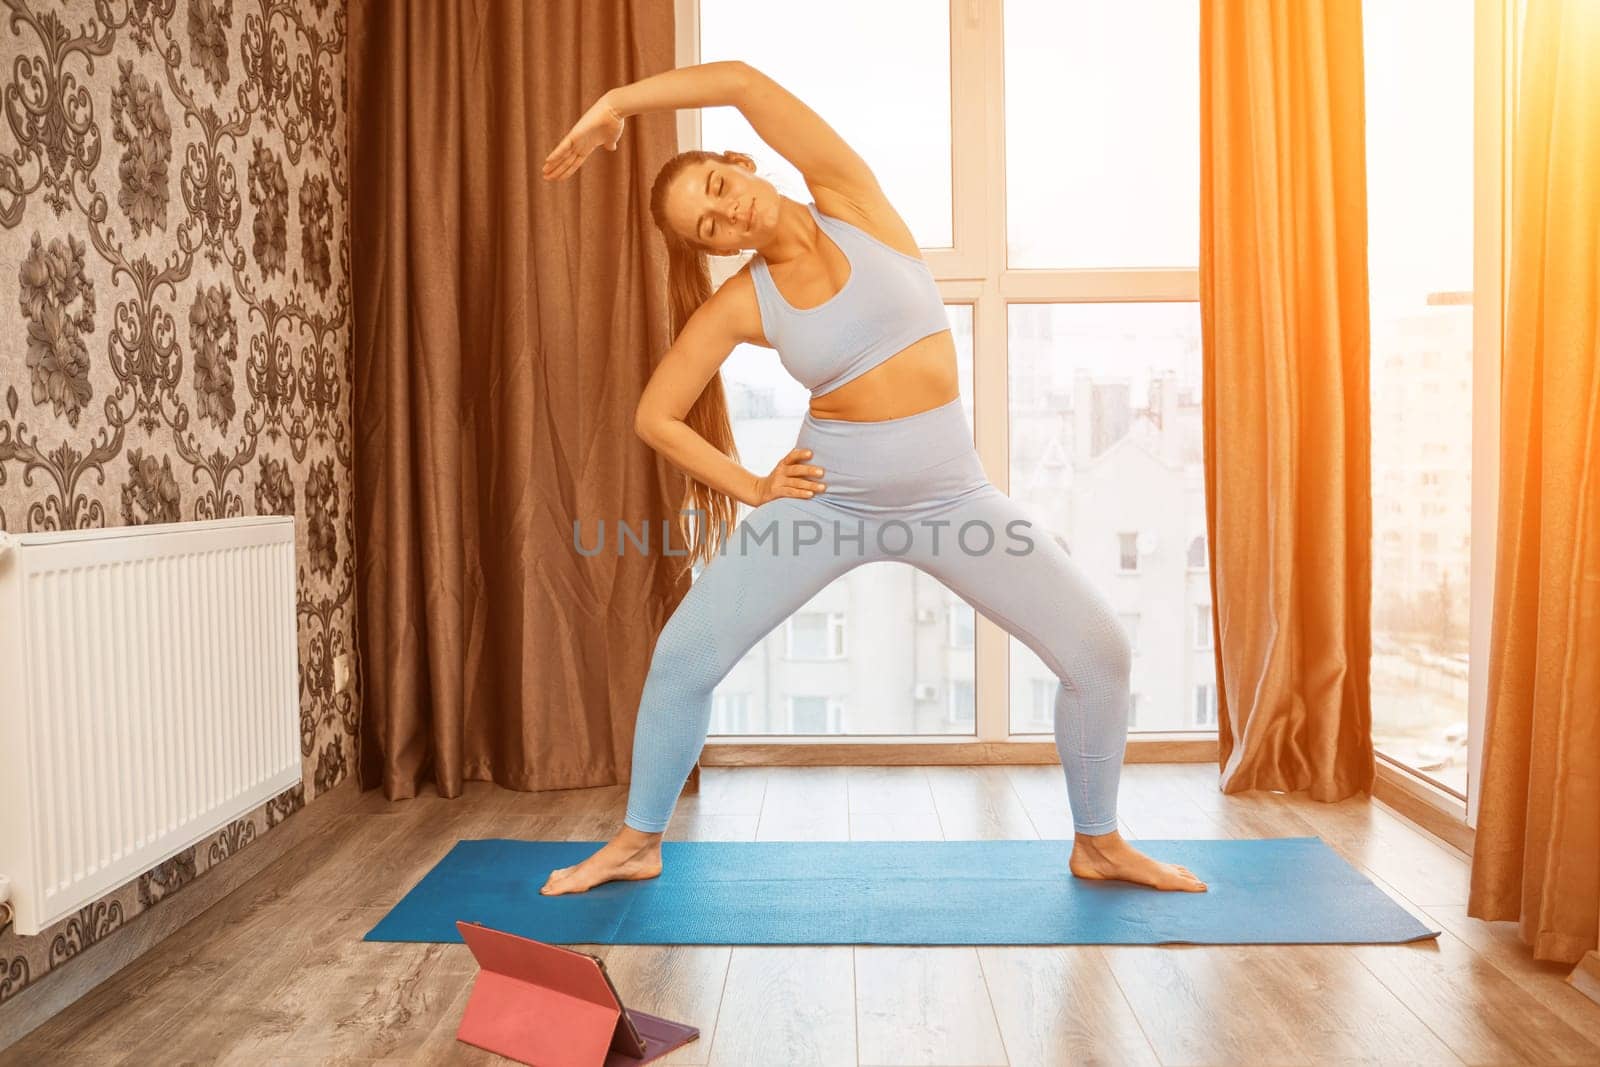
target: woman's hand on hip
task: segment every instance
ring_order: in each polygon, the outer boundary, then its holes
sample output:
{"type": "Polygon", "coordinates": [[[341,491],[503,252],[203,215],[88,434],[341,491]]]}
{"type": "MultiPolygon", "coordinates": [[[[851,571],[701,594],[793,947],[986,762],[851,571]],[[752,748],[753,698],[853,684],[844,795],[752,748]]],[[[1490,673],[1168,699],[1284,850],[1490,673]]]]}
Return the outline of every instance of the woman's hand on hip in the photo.
{"type": "Polygon", "coordinates": [[[782,497],[810,498],[827,487],[818,479],[824,474],[823,468],[803,462],[812,456],[810,449],[794,448],[774,468],[771,474],[757,478],[755,507],[782,497]]]}
{"type": "Polygon", "coordinates": [[[626,121],[611,105],[603,94],[582,116],[545,160],[542,169],[542,175],[548,181],[562,181],[576,171],[595,148],[603,146],[609,151],[616,151],[626,121]]]}

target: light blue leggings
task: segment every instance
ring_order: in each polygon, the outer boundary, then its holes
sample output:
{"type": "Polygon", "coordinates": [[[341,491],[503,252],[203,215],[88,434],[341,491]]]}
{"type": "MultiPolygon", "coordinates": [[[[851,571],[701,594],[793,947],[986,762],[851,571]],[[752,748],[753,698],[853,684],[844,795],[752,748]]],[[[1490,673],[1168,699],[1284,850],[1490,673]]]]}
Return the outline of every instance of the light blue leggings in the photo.
{"type": "Polygon", "coordinates": [[[898,559],[922,569],[1033,650],[1057,677],[1053,728],[1076,832],[1106,834],[1117,826],[1116,802],[1127,731],[1131,661],[1129,641],[1111,606],[1057,541],[988,480],[972,442],[970,426],[959,399],[911,416],[870,422],[805,418],[795,446],[810,449],[827,488],[812,498],[778,498],[751,510],[700,574],[657,636],[637,719],[626,824],[640,831],[663,832],[708,733],[714,689],[749,649],[830,582],[862,563],[898,559]]]}

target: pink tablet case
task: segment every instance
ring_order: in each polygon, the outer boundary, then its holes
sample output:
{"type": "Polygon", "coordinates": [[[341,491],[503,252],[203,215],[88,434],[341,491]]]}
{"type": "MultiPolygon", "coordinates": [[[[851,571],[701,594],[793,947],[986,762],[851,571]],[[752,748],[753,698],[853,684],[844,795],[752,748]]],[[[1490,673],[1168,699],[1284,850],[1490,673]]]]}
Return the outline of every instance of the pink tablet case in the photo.
{"type": "Polygon", "coordinates": [[[480,965],[456,1038],[534,1067],[627,1067],[647,1063],[699,1036],[697,1028],[624,1007],[595,956],[474,923],[457,921],[457,929],[480,965]],[[630,1020],[644,1047],[635,1043],[626,1021],[630,1020]]]}

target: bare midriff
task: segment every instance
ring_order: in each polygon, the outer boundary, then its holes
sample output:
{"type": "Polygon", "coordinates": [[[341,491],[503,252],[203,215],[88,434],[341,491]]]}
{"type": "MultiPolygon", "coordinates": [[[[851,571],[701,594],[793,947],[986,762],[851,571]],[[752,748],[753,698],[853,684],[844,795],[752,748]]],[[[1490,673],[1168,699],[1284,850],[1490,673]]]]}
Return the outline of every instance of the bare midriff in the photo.
{"type": "Polygon", "coordinates": [[[948,329],[914,342],[871,370],[828,392],[811,398],[808,409],[813,417],[854,421],[875,421],[903,417],[936,408],[959,397],[959,373],[953,337],[948,329]]]}

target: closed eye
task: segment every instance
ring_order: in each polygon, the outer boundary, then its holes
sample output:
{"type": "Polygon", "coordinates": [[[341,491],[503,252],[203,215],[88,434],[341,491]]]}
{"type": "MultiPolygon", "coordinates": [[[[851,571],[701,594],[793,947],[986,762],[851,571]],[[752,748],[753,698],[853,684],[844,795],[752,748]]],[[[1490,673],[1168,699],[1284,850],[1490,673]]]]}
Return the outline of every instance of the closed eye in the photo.
{"type": "MultiPolygon", "coordinates": [[[[716,193],[718,196],[722,193],[724,186],[724,179],[718,174],[716,193]]],[[[715,236],[716,230],[716,222],[712,220],[707,233],[708,238],[715,236]]]]}

